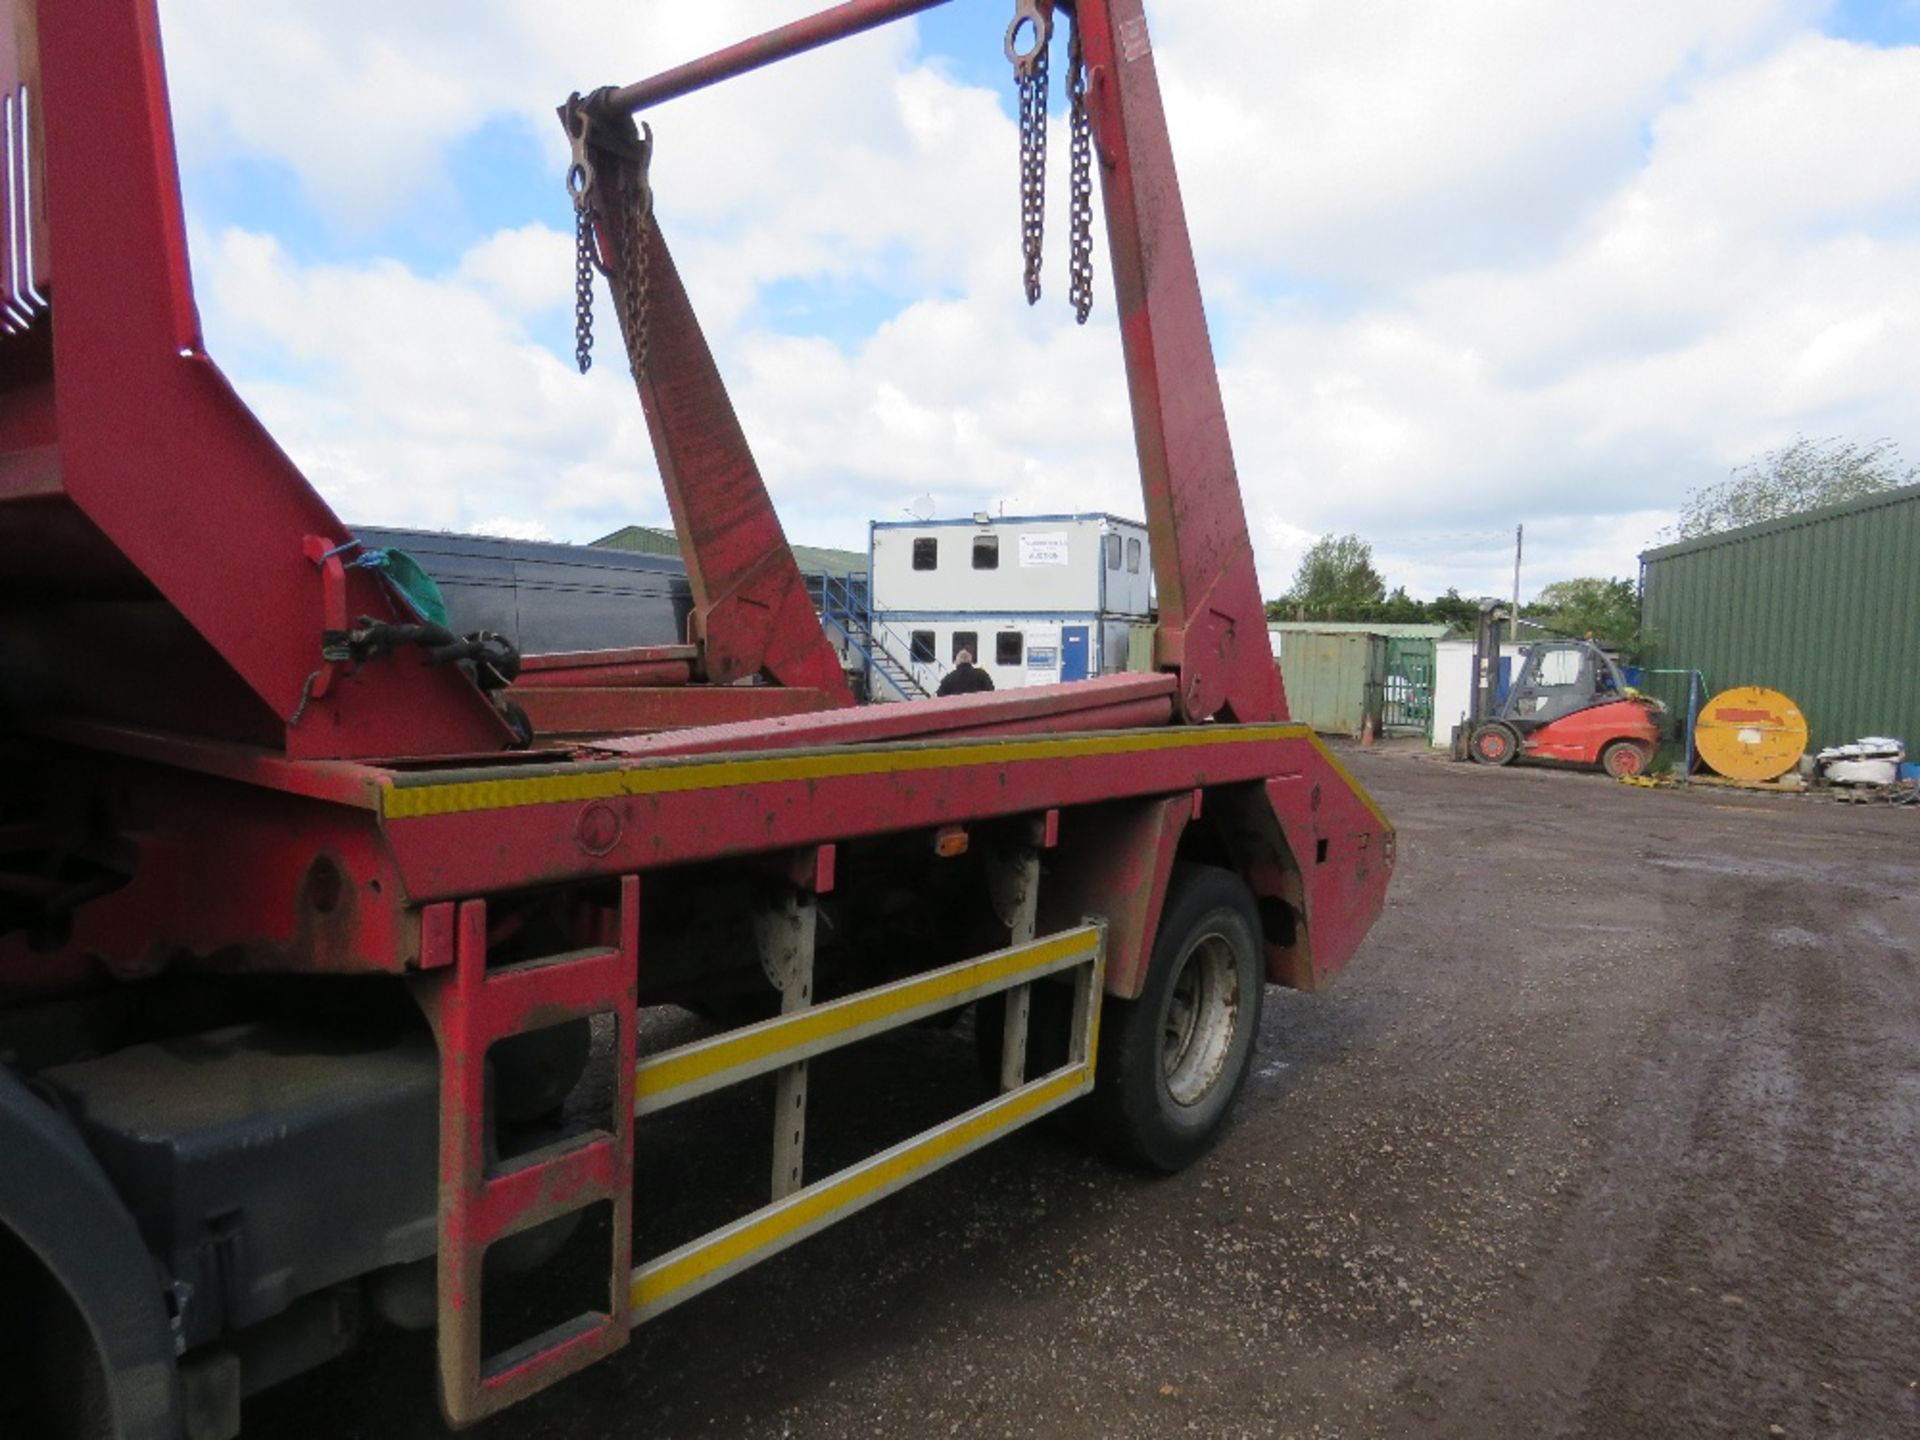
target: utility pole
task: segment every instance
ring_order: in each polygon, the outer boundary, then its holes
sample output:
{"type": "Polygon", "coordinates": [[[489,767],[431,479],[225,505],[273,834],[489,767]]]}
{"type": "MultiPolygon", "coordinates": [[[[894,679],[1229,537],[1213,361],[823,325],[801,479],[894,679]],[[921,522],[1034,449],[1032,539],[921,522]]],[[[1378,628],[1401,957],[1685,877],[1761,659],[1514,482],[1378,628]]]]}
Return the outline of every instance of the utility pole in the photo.
{"type": "Polygon", "coordinates": [[[1510,641],[1517,644],[1520,615],[1520,582],[1524,539],[1524,524],[1518,524],[1516,528],[1516,540],[1512,606],[1509,629],[1510,641]]]}

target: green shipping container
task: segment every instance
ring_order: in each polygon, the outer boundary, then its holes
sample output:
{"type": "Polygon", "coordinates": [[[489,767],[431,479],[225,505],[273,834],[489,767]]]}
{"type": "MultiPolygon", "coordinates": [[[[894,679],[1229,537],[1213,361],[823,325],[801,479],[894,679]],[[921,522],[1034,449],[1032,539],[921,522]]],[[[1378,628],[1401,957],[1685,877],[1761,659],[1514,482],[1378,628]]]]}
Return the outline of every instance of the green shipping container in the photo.
{"type": "Polygon", "coordinates": [[[1711,693],[1749,683],[1781,691],[1796,702],[1808,720],[1812,750],[1869,735],[1893,735],[1920,751],[1920,484],[1850,502],[1648,551],[1641,556],[1643,656],[1650,667],[1700,669],[1711,693]]]}
{"type": "Polygon", "coordinates": [[[1369,633],[1321,633],[1290,631],[1282,634],[1280,664],[1291,718],[1321,733],[1355,736],[1361,733],[1366,715],[1372,714],[1377,731],[1381,722],[1380,707],[1385,686],[1387,638],[1369,633]]]}

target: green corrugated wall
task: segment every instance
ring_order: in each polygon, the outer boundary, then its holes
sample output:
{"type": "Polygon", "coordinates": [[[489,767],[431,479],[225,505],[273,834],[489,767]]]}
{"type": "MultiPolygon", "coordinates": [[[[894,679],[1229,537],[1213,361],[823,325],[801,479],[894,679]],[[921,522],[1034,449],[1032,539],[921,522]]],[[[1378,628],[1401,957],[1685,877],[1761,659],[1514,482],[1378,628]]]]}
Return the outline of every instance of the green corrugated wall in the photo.
{"type": "Polygon", "coordinates": [[[1920,485],[1651,551],[1643,554],[1643,657],[1652,666],[1700,669],[1713,693],[1741,684],[1765,685],[1789,695],[1807,716],[1814,750],[1869,734],[1897,736],[1920,753],[1920,485]]]}

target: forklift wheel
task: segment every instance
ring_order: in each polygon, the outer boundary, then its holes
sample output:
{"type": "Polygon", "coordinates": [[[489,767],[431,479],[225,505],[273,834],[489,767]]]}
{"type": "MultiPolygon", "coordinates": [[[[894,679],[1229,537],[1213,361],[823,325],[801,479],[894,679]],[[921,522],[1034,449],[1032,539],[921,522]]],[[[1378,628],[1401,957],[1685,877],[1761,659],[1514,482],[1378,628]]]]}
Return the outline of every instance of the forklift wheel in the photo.
{"type": "Polygon", "coordinates": [[[1617,779],[1641,776],[1648,769],[1650,757],[1645,746],[1639,742],[1628,740],[1618,740],[1608,744],[1601,752],[1600,763],[1606,774],[1617,779]]]}
{"type": "Polygon", "coordinates": [[[1473,730],[1468,747],[1475,762],[1490,765],[1503,765],[1511,763],[1520,750],[1518,735],[1508,726],[1500,722],[1489,722],[1473,730]]]}

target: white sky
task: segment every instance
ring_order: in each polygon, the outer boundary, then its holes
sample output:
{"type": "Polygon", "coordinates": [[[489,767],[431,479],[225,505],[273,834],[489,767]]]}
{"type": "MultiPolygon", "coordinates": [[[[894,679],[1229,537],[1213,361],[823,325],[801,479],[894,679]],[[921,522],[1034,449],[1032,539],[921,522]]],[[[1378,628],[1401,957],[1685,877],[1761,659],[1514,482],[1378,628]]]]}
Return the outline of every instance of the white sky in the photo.
{"type": "MultiPolygon", "coordinates": [[[[1277,595],[1313,535],[1353,530],[1374,543],[1381,570],[1419,595],[1508,589],[1513,525],[1528,526],[1527,590],[1578,574],[1627,574],[1688,489],[1799,433],[1895,439],[1920,460],[1920,15],[1911,0],[1449,0],[1443,6],[1340,0],[1148,0],[1262,578],[1277,595]]],[[[634,79],[818,7],[823,0],[274,0],[161,0],[200,296],[211,350],[345,519],[586,540],[628,522],[664,523],[665,508],[610,322],[591,378],[571,367],[571,227],[554,105],[571,90],[634,79]]],[[[863,549],[868,518],[894,518],[923,493],[947,516],[983,509],[1141,511],[1103,244],[1094,323],[1078,331],[1066,311],[1064,210],[1050,216],[1048,296],[1031,312],[1019,292],[1016,143],[1000,41],[1008,0],[961,0],[932,20],[898,26],[655,112],[657,205],[792,538],[863,549]]],[[[1066,192],[1066,137],[1055,133],[1051,194],[1066,192]]]]}

